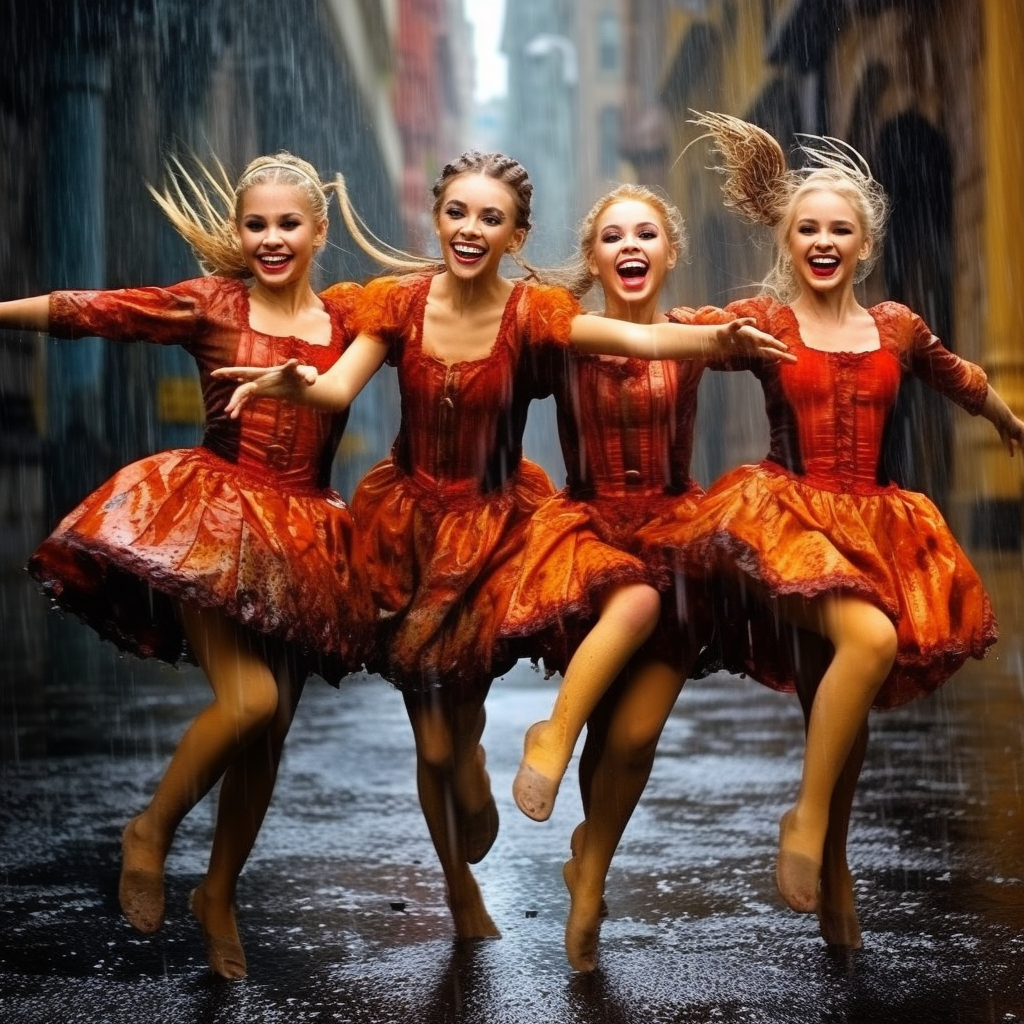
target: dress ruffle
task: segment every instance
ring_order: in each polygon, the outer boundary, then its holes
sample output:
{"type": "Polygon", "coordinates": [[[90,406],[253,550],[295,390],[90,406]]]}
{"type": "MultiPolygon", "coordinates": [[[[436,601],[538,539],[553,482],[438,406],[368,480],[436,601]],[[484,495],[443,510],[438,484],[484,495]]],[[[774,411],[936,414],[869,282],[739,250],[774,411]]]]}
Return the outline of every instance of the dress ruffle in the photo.
{"type": "Polygon", "coordinates": [[[349,579],[350,512],[336,492],[322,489],[288,490],[201,447],[162,452],[126,466],[73,510],[30,558],[29,571],[58,603],[128,653],[176,662],[190,655],[172,602],[179,601],[217,610],[259,633],[293,646],[308,668],[335,683],[358,666],[369,640],[370,611],[355,608],[359,598],[349,579]],[[352,599],[348,607],[339,607],[339,593],[352,599]]]}
{"type": "Polygon", "coordinates": [[[721,645],[722,663],[731,671],[742,672],[777,690],[794,690],[793,670],[777,613],[757,592],[813,598],[832,592],[858,596],[882,609],[896,624],[898,642],[896,663],[873,703],[878,708],[895,707],[936,689],[970,657],[981,658],[998,637],[994,615],[982,582],[932,502],[923,495],[891,486],[871,495],[849,495],[811,485],[771,463],[737,467],[714,484],[691,522],[666,521],[652,524],[644,538],[654,555],[671,558],[679,572],[705,576],[717,593],[715,612],[726,639],[721,645]]]}
{"type": "Polygon", "coordinates": [[[501,636],[511,641],[520,656],[543,661],[547,672],[563,672],[575,651],[599,617],[602,604],[612,589],[640,582],[654,587],[663,593],[663,612],[660,626],[644,646],[644,653],[677,664],[685,658],[682,622],[690,633],[700,632],[707,624],[704,604],[697,601],[692,586],[677,583],[672,562],[667,556],[652,558],[644,542],[648,519],[653,515],[685,517],[696,509],[698,490],[681,496],[654,494],[584,501],[563,490],[543,504],[531,518],[523,559],[512,590],[501,636]]]}
{"type": "Polygon", "coordinates": [[[471,482],[437,484],[428,478],[407,474],[390,458],[372,468],[357,487],[351,503],[357,525],[356,558],[360,584],[378,608],[378,657],[368,666],[404,690],[424,691],[442,687],[451,692],[485,686],[512,667],[517,657],[497,636],[510,598],[509,579],[515,576],[524,551],[526,528],[537,507],[553,493],[551,483],[541,469],[526,459],[501,490],[482,494],[471,482]]]}

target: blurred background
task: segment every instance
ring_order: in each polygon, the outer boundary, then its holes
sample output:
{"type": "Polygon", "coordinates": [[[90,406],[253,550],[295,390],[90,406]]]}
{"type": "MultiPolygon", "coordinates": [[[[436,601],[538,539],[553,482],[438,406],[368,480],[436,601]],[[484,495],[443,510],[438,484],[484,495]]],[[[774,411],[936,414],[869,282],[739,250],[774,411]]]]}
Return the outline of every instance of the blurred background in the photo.
{"type": "MultiPolygon", "coordinates": [[[[112,288],[194,277],[196,264],[147,195],[170,153],[216,154],[235,175],[253,155],[285,148],[313,160],[324,178],[343,171],[359,210],[378,236],[420,252],[431,246],[429,187],[444,163],[466,148],[504,149],[525,163],[535,184],[535,226],[525,254],[534,263],[556,262],[573,250],[577,220],[607,187],[628,179],[659,187],[682,208],[690,234],[691,255],[670,280],[666,304],[722,303],[746,294],[767,269],[768,242],[722,209],[708,144],[688,121],[691,110],[716,110],[750,118],[791,147],[796,132],[824,133],[846,139],[864,153],[894,202],[885,256],[864,288],[864,301],[897,298],[919,311],[950,348],[982,364],[1011,407],[1024,411],[1024,193],[1018,175],[1024,163],[1024,5],[1013,0],[472,0],[5,0],[0,55],[0,287],[4,299],[67,287],[112,288]]],[[[98,644],[73,639],[75,627],[51,616],[21,567],[60,516],[120,465],[149,451],[195,442],[203,412],[194,369],[184,353],[91,340],[73,344],[7,333],[0,337],[0,644],[1,758],[30,752],[18,718],[71,663],[80,674],[98,644]]],[[[892,471],[904,484],[930,493],[972,552],[995,552],[1020,569],[1023,478],[987,423],[971,420],[914,383],[902,394],[889,454],[892,471]]],[[[695,473],[705,483],[736,463],[761,457],[767,443],[759,388],[746,374],[707,374],[701,395],[695,473]]],[[[347,496],[370,464],[387,453],[397,425],[396,382],[384,370],[355,404],[336,469],[336,485],[347,496]]],[[[364,279],[374,272],[337,222],[321,267],[321,280],[364,279]]],[[[532,411],[527,450],[560,482],[562,474],[550,408],[532,411]]]]}

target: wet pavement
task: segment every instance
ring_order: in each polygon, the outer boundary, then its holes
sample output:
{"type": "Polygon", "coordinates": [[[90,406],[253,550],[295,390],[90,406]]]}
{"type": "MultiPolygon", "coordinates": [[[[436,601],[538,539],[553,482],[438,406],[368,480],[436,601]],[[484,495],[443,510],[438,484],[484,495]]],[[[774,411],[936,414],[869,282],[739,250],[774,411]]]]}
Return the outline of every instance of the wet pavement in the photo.
{"type": "Polygon", "coordinates": [[[872,740],[854,814],[850,849],[864,934],[864,950],[841,957],[822,945],[813,918],[791,913],[776,896],[772,875],[776,821],[795,795],[803,742],[797,701],[728,675],[688,684],[664,736],[651,783],[610,873],[600,970],[590,977],[572,974],[561,950],[567,898],[559,873],[581,805],[568,777],[550,822],[533,823],[516,811],[509,794],[524,728],[549,708],[553,685],[524,664],[493,687],[485,743],[503,822],[498,842],[476,873],[503,938],[464,946],[452,943],[442,887],[415,796],[411,739],[398,695],[377,678],[356,678],[338,692],[312,679],[289,740],[275,802],[240,886],[239,912],[251,975],[242,984],[222,984],[208,974],[197,929],[186,913],[187,893],[201,878],[212,826],[213,799],[205,800],[183,824],[168,863],[168,919],[158,937],[140,937],[119,916],[116,898],[120,829],[144,803],[185,723],[205,701],[206,686],[199,675],[115,659],[97,644],[84,646],[103,681],[86,686],[70,668],[57,685],[4,681],[0,783],[0,1018],[9,1024],[121,1022],[262,1022],[562,1024],[777,1022],[1012,1024],[1024,1020],[1024,597],[1019,555],[980,568],[992,587],[1004,637],[985,663],[972,663],[934,697],[874,717],[872,740]]]}

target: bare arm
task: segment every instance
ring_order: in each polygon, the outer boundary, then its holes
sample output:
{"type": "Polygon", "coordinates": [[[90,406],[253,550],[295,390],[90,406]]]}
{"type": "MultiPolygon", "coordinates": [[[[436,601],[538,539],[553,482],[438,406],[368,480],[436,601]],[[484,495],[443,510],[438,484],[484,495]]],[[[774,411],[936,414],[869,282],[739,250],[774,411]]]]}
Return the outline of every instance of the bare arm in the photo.
{"type": "Polygon", "coordinates": [[[0,329],[19,329],[45,332],[49,326],[49,312],[50,298],[49,293],[33,297],[0,302],[0,329]]]}
{"type": "Polygon", "coordinates": [[[634,324],[598,316],[580,315],[572,319],[570,341],[574,347],[587,353],[654,359],[711,359],[715,357],[749,355],[771,360],[796,361],[783,342],[757,329],[752,318],[738,318],[722,324],[708,325],[685,325],[667,322],[654,324],[634,324]]]}
{"type": "Polygon", "coordinates": [[[338,360],[321,376],[314,367],[291,360],[279,367],[224,367],[213,371],[213,376],[241,381],[225,409],[235,419],[244,405],[253,397],[271,397],[330,411],[344,411],[384,362],[388,346],[373,335],[359,334],[338,360]]]}
{"type": "Polygon", "coordinates": [[[980,414],[990,421],[996,428],[1011,457],[1018,451],[1024,451],[1024,422],[1012,412],[1005,402],[990,385],[980,414]]]}

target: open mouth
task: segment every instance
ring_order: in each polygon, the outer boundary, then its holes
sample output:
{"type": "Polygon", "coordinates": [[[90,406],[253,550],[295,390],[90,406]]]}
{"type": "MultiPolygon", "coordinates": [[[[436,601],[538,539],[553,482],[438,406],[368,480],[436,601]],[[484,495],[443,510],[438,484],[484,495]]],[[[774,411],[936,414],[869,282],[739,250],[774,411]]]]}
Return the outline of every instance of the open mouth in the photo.
{"type": "Polygon", "coordinates": [[[630,288],[639,288],[643,286],[650,266],[645,261],[637,259],[627,259],[616,266],[616,272],[625,287],[630,288]]]}
{"type": "Polygon", "coordinates": [[[291,261],[293,257],[289,254],[260,254],[257,258],[261,266],[267,270],[272,272],[276,272],[284,269],[291,261]]]}
{"type": "Polygon", "coordinates": [[[474,263],[481,259],[485,254],[486,250],[482,247],[464,243],[452,243],[451,248],[454,255],[459,262],[469,264],[474,263]]]}
{"type": "Polygon", "coordinates": [[[838,257],[832,256],[816,256],[810,258],[808,262],[814,275],[818,277],[828,277],[832,275],[840,265],[840,261],[838,257]]]}

